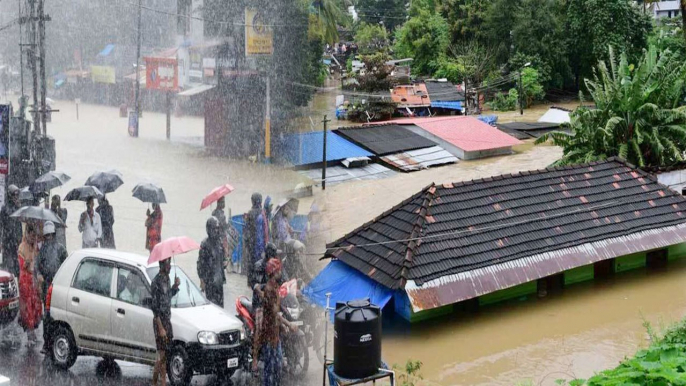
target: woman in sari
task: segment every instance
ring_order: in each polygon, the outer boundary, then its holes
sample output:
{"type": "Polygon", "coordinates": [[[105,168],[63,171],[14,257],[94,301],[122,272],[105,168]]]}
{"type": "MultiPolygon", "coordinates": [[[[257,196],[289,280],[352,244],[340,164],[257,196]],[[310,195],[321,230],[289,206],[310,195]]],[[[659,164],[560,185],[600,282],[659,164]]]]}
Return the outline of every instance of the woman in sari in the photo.
{"type": "Polygon", "coordinates": [[[33,346],[37,342],[35,330],[40,323],[42,316],[42,306],[36,279],[35,270],[35,260],[38,254],[38,238],[37,229],[34,224],[27,224],[23,240],[18,249],[18,259],[20,267],[19,287],[20,293],[20,318],[19,322],[21,326],[27,333],[29,346],[33,346]]]}

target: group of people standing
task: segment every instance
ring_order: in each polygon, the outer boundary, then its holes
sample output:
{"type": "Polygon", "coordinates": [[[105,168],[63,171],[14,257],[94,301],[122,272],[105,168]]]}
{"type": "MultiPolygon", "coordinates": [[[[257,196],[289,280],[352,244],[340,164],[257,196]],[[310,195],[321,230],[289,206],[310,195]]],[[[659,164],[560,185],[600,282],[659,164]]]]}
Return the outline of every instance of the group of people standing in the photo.
{"type": "MultiPolygon", "coordinates": [[[[7,202],[0,212],[1,245],[3,260],[3,267],[19,279],[20,306],[19,319],[19,324],[27,334],[29,347],[37,344],[36,330],[44,318],[50,318],[43,311],[47,292],[58,270],[67,257],[66,236],[63,226],[57,226],[52,221],[40,222],[27,222],[23,224],[18,218],[11,217],[11,214],[20,208],[19,189],[14,185],[9,185],[7,202]]],[[[60,196],[53,196],[51,202],[51,211],[64,222],[67,216],[67,211],[61,207],[60,196]]],[[[43,341],[48,342],[48,329],[44,328],[43,341]]],[[[44,343],[43,351],[47,349],[44,343]]]]}

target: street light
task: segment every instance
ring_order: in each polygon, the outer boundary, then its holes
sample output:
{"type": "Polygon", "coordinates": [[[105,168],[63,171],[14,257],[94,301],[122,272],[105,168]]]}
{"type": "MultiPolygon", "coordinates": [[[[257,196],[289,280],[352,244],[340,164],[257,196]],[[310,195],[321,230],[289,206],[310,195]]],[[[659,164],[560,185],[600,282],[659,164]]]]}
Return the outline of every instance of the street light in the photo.
{"type": "Polygon", "coordinates": [[[523,115],[523,95],[522,74],[522,69],[530,66],[531,64],[532,63],[528,62],[522,66],[519,70],[519,97],[520,111],[520,115],[523,115]]]}

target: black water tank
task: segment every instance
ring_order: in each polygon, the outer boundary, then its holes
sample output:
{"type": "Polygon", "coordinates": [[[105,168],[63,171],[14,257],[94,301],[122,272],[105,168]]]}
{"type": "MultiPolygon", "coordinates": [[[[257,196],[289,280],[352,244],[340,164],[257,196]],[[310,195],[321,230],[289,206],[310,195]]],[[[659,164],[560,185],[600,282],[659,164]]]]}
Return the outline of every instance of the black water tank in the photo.
{"type": "Polygon", "coordinates": [[[341,377],[352,379],[362,378],[376,374],[381,366],[381,344],[382,328],[381,309],[370,303],[369,299],[363,299],[336,304],[334,327],[334,372],[341,377]]]}

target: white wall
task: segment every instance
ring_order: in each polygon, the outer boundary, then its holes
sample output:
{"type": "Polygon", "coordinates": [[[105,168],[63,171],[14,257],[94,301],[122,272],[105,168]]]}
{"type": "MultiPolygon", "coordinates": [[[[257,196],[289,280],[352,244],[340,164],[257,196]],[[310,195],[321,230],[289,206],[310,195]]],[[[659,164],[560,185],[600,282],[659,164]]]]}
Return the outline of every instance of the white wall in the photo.
{"type": "Polygon", "coordinates": [[[671,189],[681,194],[683,188],[686,187],[686,170],[677,170],[669,172],[662,173],[657,175],[658,181],[663,184],[668,186],[671,189]]]}

